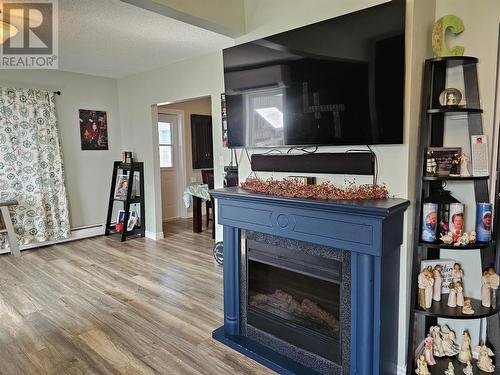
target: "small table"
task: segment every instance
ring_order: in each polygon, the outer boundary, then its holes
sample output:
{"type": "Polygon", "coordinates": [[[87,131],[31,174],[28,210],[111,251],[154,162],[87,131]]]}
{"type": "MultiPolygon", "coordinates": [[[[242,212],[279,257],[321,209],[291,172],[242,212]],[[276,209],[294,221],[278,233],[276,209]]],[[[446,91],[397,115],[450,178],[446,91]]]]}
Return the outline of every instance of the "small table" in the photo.
{"type": "Polygon", "coordinates": [[[6,233],[6,237],[10,247],[11,253],[16,257],[21,255],[19,247],[17,240],[8,208],[9,206],[13,206],[18,204],[18,200],[8,198],[0,197],[0,214],[1,220],[3,224],[4,229],[0,229],[0,233],[6,233]]]}
{"type": "Polygon", "coordinates": [[[210,201],[211,197],[209,193],[209,189],[207,184],[194,184],[188,186],[184,194],[186,206],[189,207],[189,199],[185,198],[192,198],[193,214],[193,232],[198,233],[202,232],[202,203],[206,201],[210,201]]]}

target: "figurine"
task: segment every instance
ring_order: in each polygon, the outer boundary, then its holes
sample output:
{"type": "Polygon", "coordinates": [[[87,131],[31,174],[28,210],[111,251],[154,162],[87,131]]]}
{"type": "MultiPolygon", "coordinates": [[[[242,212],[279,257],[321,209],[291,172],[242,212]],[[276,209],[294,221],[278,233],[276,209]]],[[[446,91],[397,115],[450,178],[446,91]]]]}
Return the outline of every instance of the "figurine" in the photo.
{"type": "Polygon", "coordinates": [[[442,326],[441,330],[441,334],[443,342],[443,350],[445,355],[448,356],[454,356],[459,353],[459,349],[455,343],[455,332],[451,331],[447,324],[442,326]]]}
{"type": "Polygon", "coordinates": [[[456,176],[456,177],[460,176],[461,154],[460,156],[460,153],[455,153],[452,159],[450,171],[450,176],[456,176]]]}
{"type": "Polygon", "coordinates": [[[462,307],[464,306],[464,299],[463,286],[461,282],[459,281],[458,281],[454,283],[454,288],[456,292],[456,305],[462,307]]]}
{"type": "Polygon", "coordinates": [[[433,292],[433,300],[438,302],[441,301],[441,296],[442,286],[444,279],[442,273],[441,274],[442,268],[439,264],[434,267],[433,274],[434,279],[433,292]]]}
{"type": "Polygon", "coordinates": [[[445,244],[451,245],[453,242],[453,234],[450,232],[449,231],[446,235],[442,235],[441,233],[440,240],[445,244]]]}
{"type": "Polygon", "coordinates": [[[464,177],[469,177],[471,176],[468,165],[469,159],[466,154],[462,153],[460,157],[461,166],[460,171],[461,169],[461,176],[464,177]]]}
{"type": "Polygon", "coordinates": [[[465,299],[464,304],[462,311],[463,314],[468,315],[473,315],[475,312],[472,307],[472,301],[470,298],[466,298],[468,299],[465,299]]]}
{"type": "Polygon", "coordinates": [[[452,281],[454,282],[459,281],[461,282],[464,275],[464,273],[459,263],[455,263],[452,272],[452,281]]]}
{"type": "Polygon", "coordinates": [[[449,292],[447,305],[450,307],[454,307],[453,308],[457,306],[457,293],[455,287],[455,283],[453,282],[452,281],[449,285],[449,292]]]}
{"type": "Polygon", "coordinates": [[[435,159],[436,158],[429,158],[428,160],[427,158],[426,174],[429,176],[433,176],[437,174],[437,163],[435,159]]]}
{"type": "Polygon", "coordinates": [[[418,375],[431,375],[431,374],[428,368],[428,365],[423,355],[421,355],[417,360],[417,368],[414,372],[418,375]]]}
{"type": "Polygon", "coordinates": [[[478,358],[477,366],[481,371],[489,373],[493,373],[495,371],[495,367],[493,364],[493,362],[490,357],[494,355],[490,348],[489,348],[485,345],[481,346],[476,347],[476,351],[479,353],[478,358]]]}
{"type": "Polygon", "coordinates": [[[449,364],[447,370],[445,370],[445,375],[455,375],[454,367],[452,362],[449,362],[449,364]]]}
{"type": "Polygon", "coordinates": [[[500,277],[496,273],[493,267],[489,267],[484,273],[481,280],[482,282],[481,295],[482,305],[485,307],[491,307],[496,308],[497,303],[496,298],[497,290],[499,286],[500,282],[500,277]]]}
{"type": "Polygon", "coordinates": [[[419,304],[423,309],[427,309],[431,307],[433,294],[433,289],[434,279],[432,273],[429,269],[425,269],[421,271],[418,277],[419,297],[419,304]]]}
{"type": "Polygon", "coordinates": [[[463,363],[468,363],[466,362],[472,361],[471,342],[471,339],[468,331],[464,330],[462,338],[462,342],[460,352],[458,356],[458,360],[463,363]]]}
{"type": "Polygon", "coordinates": [[[463,370],[463,373],[466,375],[473,375],[473,370],[472,365],[470,361],[468,361],[466,366],[463,370]]]}
{"type": "Polygon", "coordinates": [[[443,342],[441,337],[440,328],[439,326],[432,326],[429,331],[431,336],[433,340],[433,355],[436,357],[442,357],[445,355],[443,349],[443,342]]]}
{"type": "Polygon", "coordinates": [[[427,364],[432,366],[436,364],[436,362],[433,355],[433,340],[432,338],[429,334],[424,341],[424,353],[427,364]]]}

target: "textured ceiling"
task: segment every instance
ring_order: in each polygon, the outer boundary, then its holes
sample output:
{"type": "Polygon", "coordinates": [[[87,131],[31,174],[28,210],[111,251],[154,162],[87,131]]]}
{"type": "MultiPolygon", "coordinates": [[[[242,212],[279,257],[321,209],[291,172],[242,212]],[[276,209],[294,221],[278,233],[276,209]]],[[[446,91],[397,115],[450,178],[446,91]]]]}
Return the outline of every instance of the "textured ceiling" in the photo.
{"type": "Polygon", "coordinates": [[[174,62],[209,53],[235,44],[231,38],[124,3],[119,0],[59,0],[59,70],[118,78],[161,67],[174,62]]]}

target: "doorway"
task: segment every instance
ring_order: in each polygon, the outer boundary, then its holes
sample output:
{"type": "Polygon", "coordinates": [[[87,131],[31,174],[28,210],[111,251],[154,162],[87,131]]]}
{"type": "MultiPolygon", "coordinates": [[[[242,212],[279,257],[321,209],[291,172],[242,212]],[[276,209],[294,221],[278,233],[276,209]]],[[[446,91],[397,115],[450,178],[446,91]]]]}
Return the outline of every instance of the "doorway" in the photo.
{"type": "MultiPolygon", "coordinates": [[[[163,228],[164,233],[169,233],[167,224],[173,220],[187,219],[186,225],[190,225],[193,214],[192,207],[186,208],[183,196],[189,184],[199,184],[203,183],[201,169],[208,169],[204,165],[200,166],[198,162],[199,157],[198,142],[193,142],[192,119],[205,116],[211,116],[211,97],[195,98],[167,104],[158,105],[158,117],[160,173],[163,228]]],[[[204,228],[206,217],[202,218],[204,228]]],[[[212,153],[209,157],[212,161],[212,153]]],[[[205,208],[202,213],[205,214],[205,208]]]]}

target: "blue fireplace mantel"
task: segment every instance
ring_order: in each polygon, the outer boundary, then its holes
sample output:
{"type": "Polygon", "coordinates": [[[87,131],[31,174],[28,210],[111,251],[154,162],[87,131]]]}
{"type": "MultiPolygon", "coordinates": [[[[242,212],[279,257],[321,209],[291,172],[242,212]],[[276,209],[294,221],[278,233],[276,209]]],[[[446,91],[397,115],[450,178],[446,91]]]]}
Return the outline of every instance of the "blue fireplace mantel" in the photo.
{"type": "Polygon", "coordinates": [[[310,200],[253,194],[238,188],[224,188],[210,191],[217,200],[218,223],[223,225],[224,261],[223,275],[224,297],[224,326],[213,332],[215,338],[280,373],[306,373],[305,369],[298,364],[289,363],[281,356],[267,349],[259,348],[241,335],[240,316],[240,292],[241,230],[249,230],[349,251],[351,255],[351,323],[350,358],[350,375],[384,375],[397,373],[397,341],[398,333],[400,248],[403,236],[403,215],[410,202],[402,199],[359,201],[330,201],[310,200]]]}

